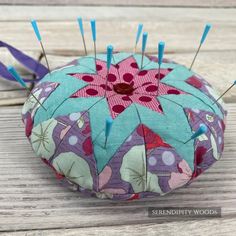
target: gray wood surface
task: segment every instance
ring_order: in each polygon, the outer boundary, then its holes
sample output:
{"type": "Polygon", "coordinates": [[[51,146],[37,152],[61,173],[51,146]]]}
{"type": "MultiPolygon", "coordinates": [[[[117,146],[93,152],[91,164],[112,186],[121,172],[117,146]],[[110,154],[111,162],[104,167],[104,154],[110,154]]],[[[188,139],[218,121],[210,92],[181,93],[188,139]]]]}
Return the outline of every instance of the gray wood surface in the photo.
{"type": "MultiPolygon", "coordinates": [[[[130,202],[116,202],[91,198],[85,198],[59,185],[53,173],[34,155],[24,134],[24,130],[20,115],[21,106],[14,106],[24,103],[27,93],[16,83],[5,81],[0,78],[0,235],[11,236],[25,235],[29,236],[76,235],[166,235],[214,235],[234,236],[236,228],[236,122],[236,89],[232,89],[224,98],[228,102],[229,112],[225,141],[225,150],[222,159],[218,162],[189,187],[177,190],[167,196],[130,202]],[[217,206],[222,207],[222,219],[183,220],[166,218],[158,219],[147,217],[147,210],[148,206],[159,207],[169,206],[178,207],[212,207],[217,206]]],[[[117,51],[131,51],[138,23],[144,23],[144,30],[149,32],[147,51],[151,53],[156,53],[157,42],[163,39],[166,43],[166,57],[185,65],[190,65],[204,26],[208,22],[213,24],[213,28],[194,66],[194,70],[205,77],[220,93],[232,83],[236,77],[235,65],[236,61],[236,0],[230,0],[128,0],[17,0],[0,0],[0,40],[10,43],[35,58],[40,55],[40,48],[37,42],[29,21],[33,18],[37,18],[51,67],[55,68],[83,55],[82,43],[76,21],[77,16],[81,16],[85,21],[86,42],[90,53],[92,52],[91,34],[89,22],[90,18],[97,18],[98,51],[104,51],[108,43],[112,43],[117,51]]],[[[0,48],[0,60],[7,64],[16,66],[22,76],[32,78],[31,74],[12,58],[6,50],[0,48]]]]}
{"type": "Polygon", "coordinates": [[[171,222],[160,224],[155,223],[143,224],[126,225],[105,227],[103,226],[99,227],[77,228],[71,229],[49,230],[45,230],[25,231],[17,232],[3,233],[2,236],[53,236],[57,235],[72,236],[87,235],[91,236],[98,235],[112,236],[131,235],[141,236],[145,235],[152,236],[166,236],[164,235],[173,236],[186,236],[190,235],[209,236],[233,236],[235,228],[235,220],[231,219],[223,218],[225,219],[202,220],[196,221],[192,221],[178,222],[171,222]]]}
{"type": "MultiPolygon", "coordinates": [[[[139,7],[119,7],[105,6],[101,7],[75,6],[67,6],[63,7],[55,6],[0,6],[0,22],[1,40],[5,41],[17,47],[35,58],[39,56],[40,52],[40,48],[35,38],[33,31],[29,22],[31,18],[39,19],[39,25],[51,67],[54,68],[68,62],[77,57],[83,55],[83,50],[81,38],[77,28],[76,17],[79,15],[85,19],[85,30],[87,46],[91,54],[92,52],[92,46],[89,19],[94,16],[97,20],[97,47],[99,52],[104,51],[107,44],[112,43],[117,51],[131,51],[133,47],[133,43],[138,23],[143,21],[145,31],[149,32],[147,52],[152,53],[156,53],[157,42],[163,39],[166,43],[166,57],[173,59],[180,63],[188,66],[191,62],[198,44],[203,28],[206,22],[212,22],[213,28],[201,51],[193,69],[203,76],[221,93],[235,80],[236,76],[235,64],[236,62],[236,36],[235,32],[236,24],[236,9],[214,8],[178,8],[172,7],[168,8],[150,7],[141,8],[139,7]]],[[[7,105],[22,104],[27,93],[19,91],[20,86],[15,83],[0,80],[0,105],[7,105]]],[[[23,76],[30,76],[31,75],[12,59],[7,51],[1,49],[0,60],[7,65],[11,64],[15,65],[23,76]]],[[[225,97],[225,101],[230,102],[236,102],[236,90],[232,89],[225,97]]]]}
{"type": "Polygon", "coordinates": [[[235,7],[236,5],[236,4],[235,0],[187,0],[189,1],[183,0],[144,0],[146,1],[140,0],[49,0],[51,1],[45,0],[0,0],[0,4],[29,5],[87,5],[91,6],[92,5],[101,6],[105,5],[122,6],[171,6],[185,7],[187,6],[196,7],[235,7]]]}
{"type": "Polygon", "coordinates": [[[235,160],[236,148],[235,144],[236,132],[236,104],[228,104],[229,112],[225,141],[225,149],[223,157],[211,168],[202,175],[189,187],[180,189],[164,197],[155,198],[129,202],[117,202],[92,198],[85,198],[59,185],[52,172],[34,155],[28,142],[24,135],[23,125],[20,119],[20,107],[0,107],[0,200],[0,231],[13,235],[56,235],[60,234],[67,235],[91,235],[100,234],[104,231],[104,235],[114,235],[133,232],[135,236],[145,232],[156,236],[155,232],[162,233],[166,230],[165,235],[182,235],[189,235],[188,232],[193,232],[193,235],[234,235],[236,220],[236,164],[235,160]],[[193,207],[222,207],[222,218],[218,219],[174,221],[167,219],[147,218],[147,210],[148,206],[161,207],[167,206],[178,207],[188,206],[193,207]]]}

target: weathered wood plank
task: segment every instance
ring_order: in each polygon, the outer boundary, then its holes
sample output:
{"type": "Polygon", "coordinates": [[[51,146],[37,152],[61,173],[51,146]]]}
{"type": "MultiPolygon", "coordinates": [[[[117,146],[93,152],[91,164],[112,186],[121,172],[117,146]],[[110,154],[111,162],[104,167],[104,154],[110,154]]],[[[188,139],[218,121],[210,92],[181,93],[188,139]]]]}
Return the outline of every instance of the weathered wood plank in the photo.
{"type": "MultiPolygon", "coordinates": [[[[198,180],[188,187],[177,190],[167,196],[130,202],[116,202],[109,200],[103,200],[92,198],[85,198],[60,186],[50,170],[33,154],[27,140],[24,136],[23,126],[20,117],[20,107],[12,107],[0,108],[0,182],[1,186],[0,195],[0,231],[24,231],[14,234],[19,235],[25,233],[24,230],[37,230],[34,232],[30,232],[29,235],[38,235],[35,233],[50,235],[57,234],[59,231],[52,231],[47,229],[76,228],[75,231],[71,230],[62,232],[69,235],[77,235],[82,232],[91,233],[93,228],[76,229],[83,227],[92,227],[99,226],[110,235],[110,232],[120,232],[120,225],[129,232],[132,227],[138,229],[131,224],[140,224],[140,229],[150,231],[152,226],[154,232],[158,232],[158,227],[154,223],[166,223],[159,226],[166,226],[168,230],[173,229],[178,226],[190,231],[193,227],[197,227],[194,232],[198,232],[200,226],[202,222],[202,232],[206,232],[210,224],[214,225],[215,232],[218,232],[217,227],[221,223],[226,225],[221,228],[224,232],[229,233],[235,221],[236,211],[236,168],[235,157],[236,149],[235,145],[236,129],[236,103],[228,104],[229,110],[228,123],[225,140],[225,150],[222,159],[206,172],[198,178],[198,180]],[[206,206],[218,206],[222,207],[223,219],[219,219],[203,221],[172,222],[167,223],[170,219],[159,220],[147,217],[147,206],[165,207],[163,206],[206,206]]],[[[160,232],[163,228],[159,228],[160,232]]]]}
{"type": "Polygon", "coordinates": [[[189,1],[181,0],[168,0],[164,1],[160,0],[115,0],[112,1],[108,0],[67,0],[53,0],[49,1],[45,0],[1,0],[0,4],[19,5],[86,5],[93,6],[91,5],[100,6],[108,5],[117,6],[166,6],[193,7],[235,7],[236,5],[235,1],[233,0],[213,0],[209,1],[201,0],[195,1],[197,0],[187,0],[189,1]]]}
{"type": "MultiPolygon", "coordinates": [[[[159,40],[165,40],[168,52],[190,52],[195,51],[198,45],[199,39],[203,31],[204,23],[180,22],[161,22],[157,20],[154,22],[148,21],[144,23],[145,31],[149,32],[149,35],[147,47],[147,52],[156,52],[156,45],[159,40]]],[[[76,22],[66,21],[64,22],[40,22],[39,25],[44,42],[44,46],[49,54],[53,54],[56,52],[60,52],[61,56],[66,51],[79,54],[83,53],[83,50],[81,37],[77,28],[76,22]]],[[[117,21],[105,21],[101,22],[97,22],[97,45],[98,51],[104,51],[107,44],[112,43],[117,51],[118,50],[133,51],[135,34],[138,22],[125,22],[118,24],[117,21]]],[[[1,40],[9,43],[22,50],[34,51],[38,52],[40,49],[32,29],[28,22],[9,22],[11,23],[0,22],[1,36],[1,40]]],[[[215,23],[214,27],[202,49],[202,51],[230,51],[236,49],[235,43],[236,35],[234,31],[236,26],[236,22],[232,22],[231,24],[223,23],[215,23]]],[[[93,51],[89,22],[85,21],[85,31],[86,43],[89,51],[93,51]]]]}
{"type": "Polygon", "coordinates": [[[161,39],[166,41],[168,50],[177,52],[189,51],[195,50],[205,23],[210,21],[214,26],[202,50],[231,50],[236,48],[234,41],[235,41],[236,35],[234,31],[236,22],[235,16],[236,9],[222,9],[218,10],[212,9],[189,9],[163,8],[124,8],[120,7],[116,8],[111,7],[93,8],[79,8],[55,7],[47,8],[41,7],[41,9],[29,7],[16,9],[18,7],[2,9],[2,6],[0,9],[0,18],[2,22],[0,23],[1,35],[1,40],[6,41],[24,50],[38,50],[39,46],[29,22],[30,17],[39,19],[39,25],[45,44],[47,50],[79,50],[81,43],[81,39],[76,21],[76,17],[80,15],[85,18],[85,29],[86,39],[89,49],[92,49],[90,26],[88,21],[91,15],[97,19],[97,30],[98,38],[97,43],[98,49],[104,50],[107,43],[113,43],[118,50],[121,48],[132,50],[137,26],[138,22],[143,22],[145,30],[149,32],[148,47],[149,50],[156,49],[156,42],[161,39]],[[33,16],[28,16],[29,12],[33,16]],[[219,43],[224,41],[224,45],[219,43]]]}
{"type": "Polygon", "coordinates": [[[19,236],[23,235],[32,236],[52,236],[59,235],[70,236],[87,235],[91,236],[98,235],[107,235],[111,236],[130,235],[142,236],[145,235],[153,236],[160,235],[173,235],[184,236],[188,235],[221,236],[231,236],[235,234],[235,229],[236,219],[231,219],[224,218],[222,219],[200,220],[196,221],[189,221],[171,222],[160,224],[153,223],[151,224],[138,224],[122,226],[97,227],[81,228],[70,229],[50,230],[45,230],[27,231],[4,233],[1,235],[6,236],[19,236]]]}
{"type": "MultiPolygon", "coordinates": [[[[19,6],[15,7],[5,6],[1,6],[0,11],[0,20],[1,40],[6,41],[24,51],[35,58],[39,56],[40,48],[36,40],[30,25],[28,21],[30,17],[34,17],[40,20],[39,25],[45,42],[45,46],[50,62],[52,68],[63,64],[80,55],[83,55],[83,51],[81,39],[75,19],[79,15],[83,16],[86,20],[85,24],[86,38],[88,49],[92,53],[92,46],[90,34],[90,28],[88,20],[92,15],[98,19],[98,41],[97,45],[98,51],[104,51],[108,43],[112,42],[116,50],[125,51],[131,51],[133,47],[133,41],[137,25],[139,22],[143,21],[145,25],[145,30],[149,32],[148,47],[146,52],[156,53],[156,44],[161,39],[166,41],[166,51],[167,57],[172,58],[181,63],[189,65],[192,59],[194,51],[196,50],[197,42],[205,22],[212,22],[214,27],[208,38],[194,67],[194,70],[201,74],[221,92],[234,80],[235,75],[234,64],[236,55],[235,34],[236,21],[235,17],[236,9],[200,9],[156,8],[152,8],[148,7],[144,8],[104,7],[43,7],[19,6]]],[[[8,90],[5,92],[0,92],[0,105],[6,105],[18,104],[23,101],[23,95],[14,91],[21,87],[16,83],[10,83],[1,79],[0,84],[0,91],[8,90]]],[[[22,75],[29,76],[28,72],[12,59],[8,52],[1,49],[0,60],[7,65],[12,64],[16,66],[22,75]]],[[[229,102],[236,101],[235,91],[233,90],[225,96],[225,100],[229,102]]]]}
{"type": "Polygon", "coordinates": [[[121,22],[132,20],[133,21],[147,21],[156,22],[165,21],[180,22],[184,23],[189,22],[201,22],[205,23],[206,21],[215,22],[235,22],[234,13],[236,9],[218,8],[217,9],[211,8],[187,8],[165,7],[136,7],[104,6],[100,7],[94,6],[65,6],[1,6],[0,11],[0,21],[28,21],[32,18],[42,21],[75,21],[79,15],[88,21],[92,16],[98,20],[109,20],[113,21],[118,20],[121,22]]]}

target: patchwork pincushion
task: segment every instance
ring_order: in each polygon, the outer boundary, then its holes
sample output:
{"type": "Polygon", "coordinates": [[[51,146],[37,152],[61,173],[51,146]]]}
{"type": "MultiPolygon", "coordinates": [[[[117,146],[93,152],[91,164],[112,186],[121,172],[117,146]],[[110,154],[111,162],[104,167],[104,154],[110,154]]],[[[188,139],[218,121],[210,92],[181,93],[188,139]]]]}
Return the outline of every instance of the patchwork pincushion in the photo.
{"type": "Polygon", "coordinates": [[[114,53],[106,85],[107,68],[106,63],[106,54],[98,54],[95,67],[94,57],[83,57],[53,71],[41,80],[32,92],[48,111],[43,109],[32,96],[28,98],[23,108],[23,118],[26,134],[37,156],[43,159],[55,172],[58,178],[75,190],[103,198],[106,197],[114,199],[132,199],[165,194],[175,189],[188,184],[220,158],[224,147],[224,133],[226,112],[222,106],[222,100],[214,103],[217,96],[213,88],[203,78],[184,66],[165,59],[161,65],[160,82],[158,78],[158,67],[157,58],[152,56],[144,56],[142,69],[140,69],[141,54],[114,53]],[[209,127],[207,132],[195,139],[186,142],[202,123],[209,127]],[[113,123],[105,148],[105,119],[111,115],[113,123]]]}

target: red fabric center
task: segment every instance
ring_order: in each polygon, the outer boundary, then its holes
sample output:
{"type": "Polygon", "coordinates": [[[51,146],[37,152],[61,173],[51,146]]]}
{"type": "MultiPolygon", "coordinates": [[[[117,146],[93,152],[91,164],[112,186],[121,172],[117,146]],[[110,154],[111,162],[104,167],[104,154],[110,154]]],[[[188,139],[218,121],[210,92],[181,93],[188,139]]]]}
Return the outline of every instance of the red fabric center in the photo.
{"type": "Polygon", "coordinates": [[[114,91],[119,94],[125,94],[127,95],[132,94],[132,93],[134,90],[133,86],[131,84],[123,83],[117,83],[119,84],[115,84],[113,87],[114,91]]]}

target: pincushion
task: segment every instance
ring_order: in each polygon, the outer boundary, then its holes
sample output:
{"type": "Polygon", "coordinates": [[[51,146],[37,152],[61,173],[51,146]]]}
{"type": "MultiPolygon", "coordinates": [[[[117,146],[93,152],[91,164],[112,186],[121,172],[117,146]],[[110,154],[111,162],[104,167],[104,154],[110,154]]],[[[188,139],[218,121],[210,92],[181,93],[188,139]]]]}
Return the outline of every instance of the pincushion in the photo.
{"type": "Polygon", "coordinates": [[[97,54],[96,67],[94,57],[88,56],[73,61],[69,64],[53,71],[45,76],[37,85],[32,92],[47,110],[46,112],[32,96],[28,98],[23,108],[23,118],[26,134],[37,156],[43,159],[54,171],[60,180],[75,190],[102,198],[123,199],[132,199],[165,194],[175,189],[186,185],[207,169],[220,158],[224,147],[224,133],[226,112],[221,101],[214,103],[217,96],[213,88],[200,76],[183,66],[167,60],[161,64],[160,81],[158,81],[158,67],[157,58],[152,56],[144,56],[143,65],[141,69],[141,54],[121,53],[113,53],[112,64],[109,71],[107,86],[106,81],[107,70],[106,63],[106,54],[97,54]],[[202,123],[209,127],[206,133],[193,140],[186,142],[202,123]],[[105,148],[105,119],[111,115],[113,124],[105,148]]]}

